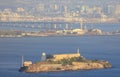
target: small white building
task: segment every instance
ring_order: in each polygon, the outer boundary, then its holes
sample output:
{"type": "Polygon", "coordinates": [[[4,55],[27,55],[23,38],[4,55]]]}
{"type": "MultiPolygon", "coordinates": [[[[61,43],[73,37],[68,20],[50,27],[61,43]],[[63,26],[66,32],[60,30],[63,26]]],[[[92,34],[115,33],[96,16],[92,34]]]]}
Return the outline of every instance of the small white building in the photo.
{"type": "Polygon", "coordinates": [[[30,61],[25,61],[23,64],[23,66],[29,66],[33,63],[30,61]]]}
{"type": "Polygon", "coordinates": [[[79,29],[73,29],[72,32],[75,33],[75,32],[80,35],[83,35],[86,31],[87,30],[79,29]]]}

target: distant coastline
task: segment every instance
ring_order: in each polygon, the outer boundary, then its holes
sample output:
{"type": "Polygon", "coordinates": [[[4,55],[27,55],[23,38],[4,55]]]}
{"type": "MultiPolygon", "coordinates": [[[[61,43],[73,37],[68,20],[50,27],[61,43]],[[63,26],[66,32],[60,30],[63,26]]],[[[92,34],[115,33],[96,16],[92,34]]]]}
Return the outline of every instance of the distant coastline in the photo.
{"type": "Polygon", "coordinates": [[[120,35],[120,30],[112,32],[103,32],[102,30],[98,29],[84,30],[78,29],[75,29],[71,30],[55,30],[45,31],[31,32],[18,31],[14,30],[0,30],[0,38],[4,37],[8,38],[11,37],[15,38],[13,37],[40,37],[55,36],[97,36],[95,35],[99,36],[103,36],[104,34],[104,36],[111,35],[120,35]]]}

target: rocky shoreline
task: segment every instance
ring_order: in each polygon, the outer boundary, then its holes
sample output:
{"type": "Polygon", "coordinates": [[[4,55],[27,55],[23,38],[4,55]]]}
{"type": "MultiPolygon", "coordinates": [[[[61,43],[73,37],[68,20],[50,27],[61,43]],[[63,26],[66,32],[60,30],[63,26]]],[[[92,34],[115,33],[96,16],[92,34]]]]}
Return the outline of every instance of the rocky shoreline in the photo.
{"type": "Polygon", "coordinates": [[[69,54],[58,54],[50,55],[46,55],[46,53],[43,53],[41,59],[43,59],[39,62],[33,63],[30,61],[22,62],[23,64],[21,68],[18,70],[21,72],[33,73],[40,72],[46,72],[61,71],[72,71],[81,70],[85,70],[100,69],[109,68],[113,66],[107,61],[99,60],[91,60],[87,59],[84,57],[80,55],[79,49],[78,48],[77,53],[69,54]]]}
{"type": "Polygon", "coordinates": [[[55,64],[51,64],[47,63],[43,65],[41,62],[36,63],[26,67],[21,67],[19,70],[19,71],[24,72],[32,73],[37,72],[46,72],[61,71],[70,71],[83,70],[87,70],[98,69],[109,68],[113,66],[108,62],[106,61],[100,61],[98,62],[72,62],[72,65],[67,65],[55,64]]]}

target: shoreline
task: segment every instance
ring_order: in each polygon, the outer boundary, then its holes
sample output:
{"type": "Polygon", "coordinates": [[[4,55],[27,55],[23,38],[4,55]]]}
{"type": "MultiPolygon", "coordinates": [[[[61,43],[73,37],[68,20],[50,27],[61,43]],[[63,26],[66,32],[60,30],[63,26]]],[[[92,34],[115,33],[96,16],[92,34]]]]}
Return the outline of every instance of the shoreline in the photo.
{"type": "Polygon", "coordinates": [[[120,36],[118,33],[118,35],[114,34],[110,34],[112,35],[60,35],[48,36],[50,35],[46,36],[24,36],[20,35],[16,36],[0,36],[0,38],[16,38],[29,37],[75,37],[88,36],[94,36],[92,37],[97,36],[120,36]]]}
{"type": "MultiPolygon", "coordinates": [[[[32,66],[26,67],[22,67],[18,70],[21,72],[31,73],[35,73],[48,72],[61,72],[68,71],[72,71],[85,70],[85,71],[88,70],[94,70],[107,69],[112,67],[113,66],[109,63],[107,63],[106,62],[106,61],[102,63],[104,64],[99,64],[99,63],[95,65],[95,63],[88,64],[90,63],[86,64],[85,65],[84,61],[82,66],[80,65],[72,65],[66,66],[68,65],[59,67],[59,69],[52,66],[53,67],[44,67],[44,68],[39,65],[40,66],[35,67],[31,65],[32,66]],[[46,68],[49,68],[47,70],[43,70],[46,68]],[[40,67],[43,69],[38,69],[40,67]],[[103,66],[102,67],[102,65],[103,65],[103,66]],[[32,67],[32,68],[31,69],[31,67],[32,67]],[[51,68],[51,69],[50,70],[50,68],[51,68]]],[[[96,63],[97,63],[97,62],[96,61],[96,63]]]]}

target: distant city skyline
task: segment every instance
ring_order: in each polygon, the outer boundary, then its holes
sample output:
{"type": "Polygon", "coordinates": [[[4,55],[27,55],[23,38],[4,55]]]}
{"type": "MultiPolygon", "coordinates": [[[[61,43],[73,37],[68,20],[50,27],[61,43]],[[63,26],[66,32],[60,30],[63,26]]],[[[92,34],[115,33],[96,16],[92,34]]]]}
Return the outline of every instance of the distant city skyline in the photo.
{"type": "Polygon", "coordinates": [[[88,22],[119,22],[120,20],[120,0],[103,0],[105,1],[97,0],[33,0],[11,0],[13,1],[7,0],[0,0],[0,21],[62,21],[81,21],[81,18],[88,22]]]}

